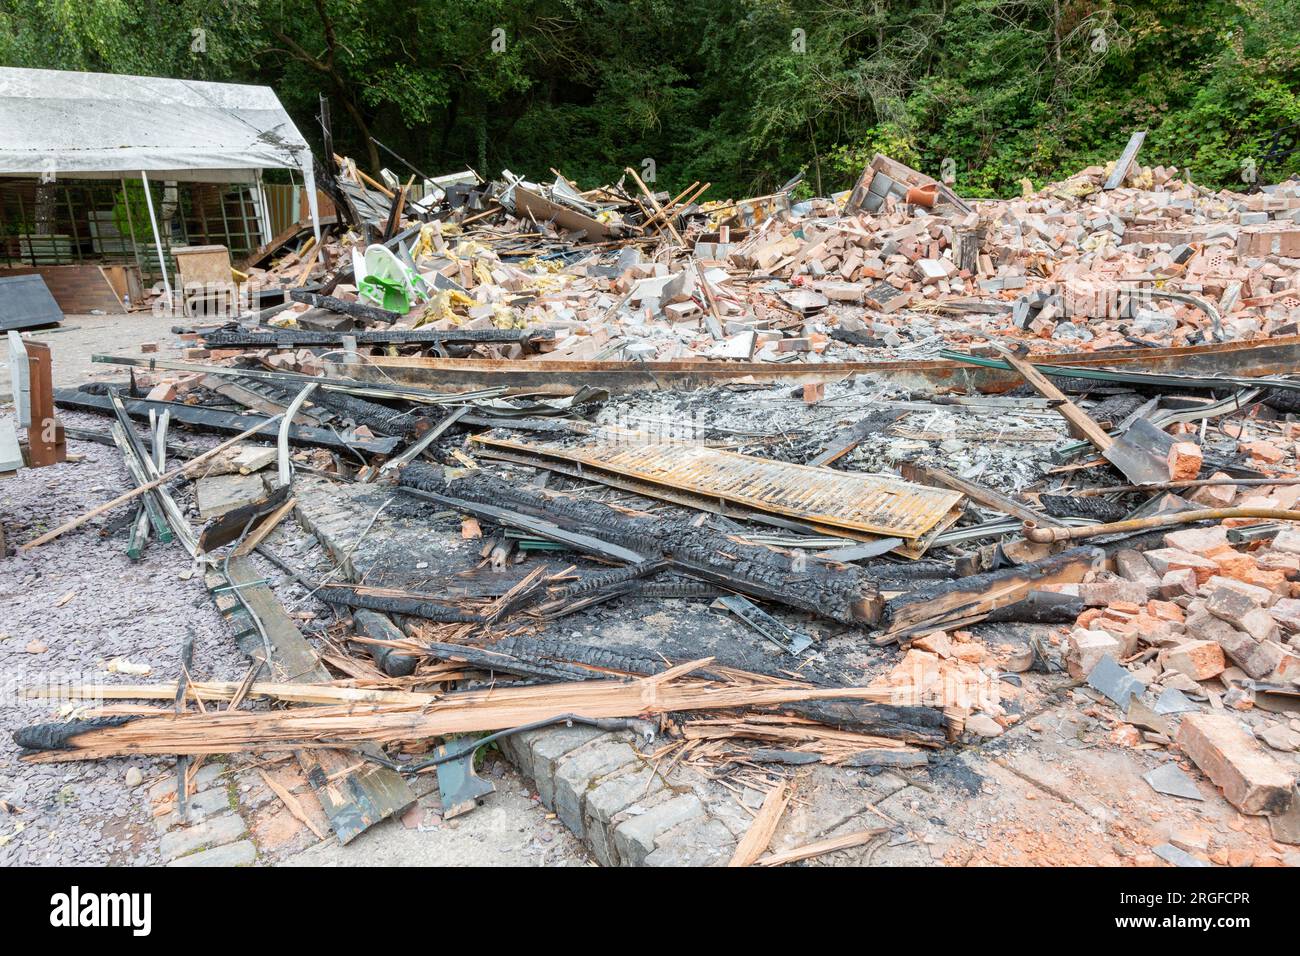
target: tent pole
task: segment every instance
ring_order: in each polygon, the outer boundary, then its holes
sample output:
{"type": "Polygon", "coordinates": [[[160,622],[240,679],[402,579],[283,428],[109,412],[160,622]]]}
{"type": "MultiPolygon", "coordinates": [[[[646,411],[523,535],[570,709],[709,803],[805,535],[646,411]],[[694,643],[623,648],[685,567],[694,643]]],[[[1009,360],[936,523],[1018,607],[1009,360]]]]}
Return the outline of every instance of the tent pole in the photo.
{"type": "Polygon", "coordinates": [[[263,181],[263,171],[258,168],[256,188],[260,208],[259,216],[260,245],[268,245],[272,240],[274,234],[267,197],[263,181]]]}
{"type": "Polygon", "coordinates": [[[164,286],[169,305],[174,308],[175,303],[165,261],[158,225],[152,200],[150,187],[146,172],[142,170],[141,175],[157,253],[159,258],[160,269],[162,273],[164,286]]]}
{"type": "Polygon", "coordinates": [[[321,243],[321,232],[319,220],[317,196],[314,174],[312,153],[308,149],[301,168],[311,216],[315,241],[314,247],[318,261],[324,262],[324,250],[321,243]]]}

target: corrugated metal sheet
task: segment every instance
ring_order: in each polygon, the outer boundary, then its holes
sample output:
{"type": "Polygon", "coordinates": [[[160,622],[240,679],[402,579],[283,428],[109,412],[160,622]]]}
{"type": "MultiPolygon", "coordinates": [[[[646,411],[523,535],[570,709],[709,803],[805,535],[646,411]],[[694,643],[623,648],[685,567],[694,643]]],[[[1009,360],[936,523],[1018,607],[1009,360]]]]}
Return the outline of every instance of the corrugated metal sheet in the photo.
{"type": "Polygon", "coordinates": [[[658,443],[584,443],[567,446],[533,444],[480,436],[474,440],[491,446],[562,459],[774,513],[858,531],[914,539],[921,537],[938,522],[963,498],[959,493],[898,480],[769,460],[694,444],[658,443]]]}

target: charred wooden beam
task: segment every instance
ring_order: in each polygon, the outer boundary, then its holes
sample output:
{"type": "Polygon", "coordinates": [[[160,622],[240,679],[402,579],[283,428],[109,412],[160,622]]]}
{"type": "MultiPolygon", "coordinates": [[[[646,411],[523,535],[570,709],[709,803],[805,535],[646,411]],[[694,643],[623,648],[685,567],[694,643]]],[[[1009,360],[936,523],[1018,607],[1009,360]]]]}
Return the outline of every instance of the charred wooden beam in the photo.
{"type": "Polygon", "coordinates": [[[246,528],[251,532],[254,526],[279,509],[288,498],[291,486],[285,485],[277,488],[261,500],[240,506],[211,519],[199,531],[199,549],[208,552],[238,539],[246,528]]]}
{"type": "MultiPolygon", "coordinates": [[[[648,676],[660,673],[668,666],[661,657],[653,655],[636,656],[615,650],[569,641],[522,636],[504,638],[493,645],[491,651],[497,660],[496,669],[514,673],[523,673],[518,666],[561,668],[565,680],[607,678],[611,673],[648,676]]],[[[942,711],[922,706],[898,706],[881,703],[866,704],[849,700],[799,702],[783,705],[781,711],[846,730],[934,746],[944,745],[946,732],[942,711]]],[[[759,667],[756,672],[775,678],[788,679],[788,674],[777,667],[759,667]]],[[[815,671],[808,673],[812,683],[828,685],[833,682],[827,674],[817,675],[815,671]]],[[[700,676],[724,679],[725,675],[706,666],[699,671],[700,676]]],[[[444,653],[430,649],[431,654],[442,658],[444,653]]],[[[467,657],[452,657],[470,663],[475,662],[467,657]]],[[[728,665],[724,655],[717,663],[728,665]]],[[[736,662],[748,664],[753,670],[754,661],[736,662]]],[[[461,650],[457,644],[448,647],[461,650]]]]}
{"type": "Polygon", "coordinates": [[[1051,526],[1062,526],[1063,523],[1040,513],[1027,505],[997,491],[964,479],[941,468],[924,466],[912,463],[904,463],[900,468],[903,477],[910,481],[957,491],[986,508],[1024,520],[1028,520],[1051,526]]]}
{"type": "Polygon", "coordinates": [[[495,644],[492,648],[480,648],[471,646],[438,642],[425,642],[423,646],[429,655],[445,661],[460,662],[490,672],[501,672],[535,679],[569,681],[591,679],[595,677],[608,677],[607,673],[596,672],[582,666],[560,661],[528,660],[505,651],[495,644]]]}
{"type": "Polygon", "coordinates": [[[1075,596],[1048,591],[1032,590],[1024,599],[992,611],[985,618],[986,623],[1003,623],[1072,624],[1086,608],[1081,599],[1075,596]]]}
{"type": "MultiPolygon", "coordinates": [[[[406,635],[384,615],[368,610],[356,610],[353,615],[353,622],[355,630],[372,641],[407,641],[406,635]]],[[[419,661],[418,657],[404,653],[393,647],[382,644],[366,644],[379,668],[391,677],[404,677],[413,673],[419,661]]]]}
{"type": "Polygon", "coordinates": [[[571,614],[630,592],[643,578],[655,574],[669,566],[666,562],[640,562],[586,576],[573,583],[552,589],[550,599],[538,608],[544,616],[550,618],[571,614]]]}
{"type": "Polygon", "coordinates": [[[293,301],[362,319],[367,322],[389,324],[396,322],[401,317],[400,313],[395,312],[357,302],[350,302],[331,295],[319,294],[302,290],[291,290],[289,294],[293,301]]]}
{"type": "Polygon", "coordinates": [[[311,397],[312,403],[334,412],[356,425],[365,425],[372,433],[403,438],[408,441],[417,439],[435,425],[439,419],[427,417],[417,408],[416,412],[399,411],[380,403],[344,393],[318,390],[311,397]]]}
{"type": "Polygon", "coordinates": [[[398,590],[330,582],[322,584],[317,589],[316,596],[327,603],[423,618],[431,621],[451,623],[476,623],[485,620],[482,616],[461,609],[432,595],[398,590]]]}
{"type": "Polygon", "coordinates": [[[462,329],[458,330],[408,329],[333,331],[318,331],[299,328],[251,328],[237,326],[209,329],[201,334],[208,348],[255,348],[288,349],[308,347],[343,347],[345,337],[353,337],[358,345],[402,345],[428,347],[433,346],[495,344],[530,346],[537,342],[553,340],[555,332],[545,329],[462,329]]]}
{"type": "Polygon", "coordinates": [[[852,451],[869,435],[883,431],[885,427],[907,414],[900,410],[872,411],[860,421],[836,434],[829,445],[819,454],[806,463],[811,466],[828,466],[852,451]]]}
{"type": "Polygon", "coordinates": [[[1105,561],[1105,551],[1095,547],[1079,547],[1019,566],[922,586],[884,602],[884,634],[889,640],[924,629],[946,628],[959,624],[981,620],[994,610],[1025,600],[1030,592],[1046,584],[1079,582],[1090,571],[1100,569],[1105,561]]]}
{"type": "MultiPolygon", "coordinates": [[[[237,435],[266,420],[264,416],[239,414],[202,406],[192,406],[183,403],[125,399],[126,412],[133,418],[147,420],[151,408],[160,413],[169,409],[172,422],[198,430],[237,435]]],[[[345,440],[332,430],[295,424],[290,428],[289,439],[292,444],[319,446],[340,451],[351,449],[372,454],[389,454],[399,445],[399,439],[391,437],[345,440]]],[[[55,402],[60,407],[112,415],[112,403],[107,395],[72,389],[55,389],[55,402]]]]}
{"type": "Polygon", "coordinates": [[[697,661],[678,666],[648,678],[486,688],[445,695],[412,695],[413,703],[396,704],[315,706],[267,711],[230,710],[160,714],[134,718],[110,727],[79,720],[67,725],[19,728],[14,734],[25,762],[47,762],[102,758],[121,755],[187,755],[350,747],[365,743],[386,744],[457,734],[501,730],[577,713],[590,719],[651,716],[676,712],[771,707],[812,700],[848,700],[887,702],[890,691],[860,686],[815,687],[807,684],[737,681],[722,683],[689,679],[685,676],[708,661],[697,661]],[[53,740],[59,749],[42,746],[53,740]]]}
{"type": "Polygon", "coordinates": [[[667,561],[686,574],[742,593],[804,610],[845,623],[874,623],[880,618],[881,600],[874,582],[861,568],[810,563],[796,571],[791,557],[771,549],[742,543],[733,538],[680,519],[631,517],[597,502],[546,497],[516,487],[489,474],[476,472],[449,483],[439,468],[413,464],[401,472],[400,485],[488,519],[510,522],[516,515],[542,522],[558,531],[554,536],[538,525],[533,531],[560,542],[576,534],[596,543],[588,553],[601,553],[597,546],[604,546],[606,557],[615,549],[643,561],[667,561]]]}

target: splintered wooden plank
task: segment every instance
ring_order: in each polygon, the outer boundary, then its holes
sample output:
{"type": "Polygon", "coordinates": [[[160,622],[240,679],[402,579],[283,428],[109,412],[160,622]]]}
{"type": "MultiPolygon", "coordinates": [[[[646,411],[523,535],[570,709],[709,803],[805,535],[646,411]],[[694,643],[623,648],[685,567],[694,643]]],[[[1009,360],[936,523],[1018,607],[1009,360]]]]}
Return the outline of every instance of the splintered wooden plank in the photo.
{"type": "MultiPolygon", "coordinates": [[[[369,761],[355,751],[299,750],[295,754],[322,806],[340,843],[348,843],[367,828],[404,809],[417,799],[405,779],[396,772],[369,761]]],[[[289,682],[326,683],[332,678],[283,606],[266,584],[260,583],[261,575],[247,557],[237,556],[229,560],[226,577],[231,585],[240,584],[239,594],[266,630],[271,649],[269,680],[289,682]]],[[[254,648],[254,656],[259,656],[256,647],[260,637],[254,636],[245,642],[254,648]]],[[[363,745],[360,750],[378,755],[378,750],[371,745],[363,745]]]]}
{"type": "Polygon", "coordinates": [[[1018,357],[1002,346],[995,343],[994,348],[1004,360],[1044,397],[1057,403],[1055,408],[1074,428],[1100,451],[1105,452],[1116,442],[1109,434],[1041,373],[1033,364],[1018,357]]]}
{"type": "Polygon", "coordinates": [[[239,596],[247,607],[262,623],[271,646],[270,672],[264,678],[279,682],[328,682],[331,677],[280,602],[266,584],[261,582],[263,577],[247,557],[232,557],[226,566],[229,585],[238,587],[239,596]]]}
{"type": "Polygon", "coordinates": [[[1109,178],[1104,185],[1104,190],[1113,190],[1122,185],[1145,139],[1146,131],[1138,131],[1133,133],[1120,158],[1116,163],[1109,178]]]}
{"type": "Polygon", "coordinates": [[[765,853],[791,797],[789,783],[782,781],[768,793],[750,827],[739,842],[729,863],[728,867],[747,867],[752,865],[765,853]]]}

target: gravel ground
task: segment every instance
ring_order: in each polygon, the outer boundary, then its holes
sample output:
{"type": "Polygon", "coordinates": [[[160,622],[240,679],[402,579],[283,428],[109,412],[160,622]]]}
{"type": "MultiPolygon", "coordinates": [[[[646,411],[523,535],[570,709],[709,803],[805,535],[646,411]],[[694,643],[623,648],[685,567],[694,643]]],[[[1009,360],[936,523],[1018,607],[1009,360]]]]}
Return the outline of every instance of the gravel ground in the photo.
{"type": "MultiPolygon", "coordinates": [[[[125,531],[109,532],[127,510],[122,508],[37,550],[0,560],[0,605],[3,609],[0,666],[6,688],[69,677],[106,683],[173,679],[178,675],[180,646],[188,628],[194,632],[194,678],[239,679],[247,666],[181,546],[154,543],[137,564],[125,557],[125,531]],[[148,677],[110,673],[107,665],[118,658],[151,667],[148,677]]],[[[58,718],[59,712],[40,702],[16,702],[8,692],[0,709],[0,798],[23,812],[0,814],[0,864],[152,862],[154,833],[141,795],[127,786],[127,770],[136,766],[147,781],[173,763],[140,758],[102,762],[35,765],[19,762],[11,733],[16,727],[58,718]]],[[[0,507],[10,548],[112,497],[127,487],[127,473],[116,449],[85,442],[69,442],[70,452],[83,459],[38,470],[23,470],[0,484],[0,507]]],[[[64,423],[104,429],[105,418],[64,413],[64,423]]]]}
{"type": "MultiPolygon", "coordinates": [[[[193,679],[242,679],[248,664],[180,544],[152,544],[140,563],[126,558],[125,507],[31,552],[0,559],[0,840],[0,865],[155,865],[162,862],[146,793],[152,784],[175,773],[173,758],[122,758],[93,762],[30,764],[20,761],[12,735],[15,728],[69,717],[69,705],[16,700],[15,688],[54,681],[120,683],[174,680],[179,675],[180,647],[188,629],[194,633],[193,679]],[[119,674],[107,669],[117,659],[150,667],[149,675],[119,674]]],[[[282,862],[316,865],[588,865],[589,859],[581,844],[543,809],[513,768],[497,760],[489,771],[500,789],[478,813],[442,822],[435,795],[421,798],[421,809],[380,824],[345,848],[330,839],[282,862]]],[[[80,459],[37,471],[26,469],[0,483],[0,516],[10,549],[126,490],[129,478],[116,448],[70,439],[69,453],[80,459]]],[[[314,539],[289,520],[267,539],[276,554],[311,578],[320,578],[334,566],[314,539]]],[[[307,633],[334,620],[333,612],[264,559],[253,557],[288,610],[313,613],[316,618],[300,622],[307,633]]],[[[107,430],[108,418],[61,411],[65,425],[107,430]]],[[[212,437],[178,431],[174,436],[199,447],[215,442],[212,437]]],[[[191,506],[189,489],[174,494],[183,509],[191,506]]]]}
{"type": "MultiPolygon", "coordinates": [[[[169,315],[155,316],[148,312],[137,312],[127,315],[102,315],[68,314],[58,326],[26,331],[24,337],[50,345],[53,381],[56,387],[75,387],[87,381],[124,378],[124,367],[92,362],[92,355],[97,354],[142,357],[140,343],[150,341],[158,342],[164,348],[176,340],[170,329],[185,322],[169,315]]],[[[0,401],[12,401],[8,366],[0,362],[0,401]]],[[[173,359],[177,357],[169,353],[159,356],[173,359]]]]}

